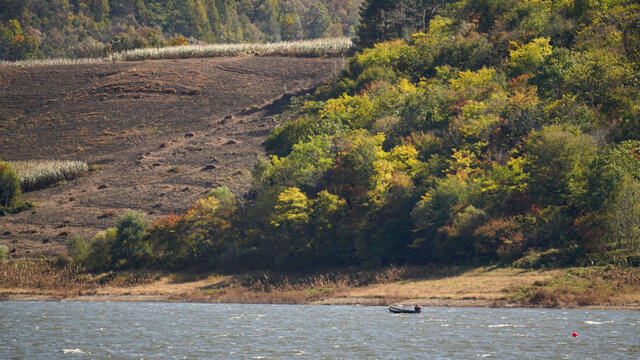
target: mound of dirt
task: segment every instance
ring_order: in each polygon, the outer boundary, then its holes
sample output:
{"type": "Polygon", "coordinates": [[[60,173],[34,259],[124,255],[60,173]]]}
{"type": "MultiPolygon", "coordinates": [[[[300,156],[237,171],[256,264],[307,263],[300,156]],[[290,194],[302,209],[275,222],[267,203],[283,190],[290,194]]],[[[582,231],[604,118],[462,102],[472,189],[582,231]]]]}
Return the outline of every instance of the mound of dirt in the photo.
{"type": "Polygon", "coordinates": [[[24,67],[0,67],[0,160],[34,160],[49,159],[86,161],[95,170],[89,176],[46,189],[23,194],[23,198],[37,203],[36,210],[0,218],[0,244],[8,246],[12,257],[45,255],[52,256],[65,252],[64,243],[69,236],[79,234],[88,238],[114,224],[114,218],[128,209],[144,211],[153,220],[168,214],[185,212],[191,204],[217,186],[226,185],[239,195],[249,187],[250,173],[256,158],[264,156],[263,142],[277,122],[274,115],[290,96],[314,88],[334,76],[342,67],[343,59],[320,58],[241,57],[230,58],[167,60],[121,63],[24,67]]]}

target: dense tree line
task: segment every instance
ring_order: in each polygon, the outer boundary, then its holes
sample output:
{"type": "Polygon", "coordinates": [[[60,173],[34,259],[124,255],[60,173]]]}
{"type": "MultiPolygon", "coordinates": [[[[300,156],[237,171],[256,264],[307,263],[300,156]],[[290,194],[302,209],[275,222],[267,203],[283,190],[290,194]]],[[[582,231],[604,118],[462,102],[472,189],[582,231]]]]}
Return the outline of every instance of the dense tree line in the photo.
{"type": "Polygon", "coordinates": [[[358,12],[359,0],[353,1],[335,0],[328,1],[306,0],[80,0],[0,0],[0,60],[12,60],[48,57],[99,57],[111,52],[143,47],[153,47],[191,43],[216,43],[267,42],[353,35],[358,22],[358,12]]]}
{"type": "MultiPolygon", "coordinates": [[[[329,266],[419,263],[501,263],[530,266],[606,263],[640,265],[640,97],[638,50],[640,5],[630,0],[588,1],[464,0],[442,5],[421,31],[367,47],[353,56],[341,76],[312,95],[295,99],[281,116],[284,123],[271,134],[266,144],[271,157],[254,165],[252,190],[245,197],[235,197],[227,188],[217,188],[183,215],[168,216],[130,237],[121,227],[99,235],[89,246],[94,251],[103,251],[108,260],[93,268],[144,266],[215,269],[229,271],[263,268],[306,269],[329,266]],[[126,236],[127,250],[123,254],[119,245],[126,236]]],[[[134,222],[145,228],[141,218],[134,222]]]]}

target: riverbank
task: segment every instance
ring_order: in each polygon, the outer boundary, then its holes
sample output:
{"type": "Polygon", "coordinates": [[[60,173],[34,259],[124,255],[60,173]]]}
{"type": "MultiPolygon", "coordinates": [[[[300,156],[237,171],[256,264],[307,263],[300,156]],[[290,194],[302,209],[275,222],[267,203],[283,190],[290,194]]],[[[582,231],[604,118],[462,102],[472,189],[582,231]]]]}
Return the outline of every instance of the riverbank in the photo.
{"type": "MultiPolygon", "coordinates": [[[[144,302],[151,303],[155,302],[172,303],[178,302],[217,303],[239,303],[237,302],[223,302],[217,301],[213,298],[206,300],[199,299],[195,301],[189,298],[164,295],[84,295],[69,297],[60,297],[52,295],[0,294],[0,301],[53,301],[76,302],[129,302],[133,303],[144,302]]],[[[415,299],[411,301],[402,301],[406,304],[419,304],[422,308],[433,307],[480,308],[540,308],[505,301],[495,301],[464,299],[415,299]]],[[[289,305],[329,305],[333,306],[346,305],[375,306],[385,306],[389,303],[384,303],[379,299],[351,297],[349,298],[332,298],[306,303],[295,303],[289,305]]],[[[604,304],[600,305],[575,305],[560,307],[564,308],[594,310],[619,310],[640,311],[640,304],[625,304],[619,305],[604,304]]],[[[264,302],[251,302],[251,304],[261,304],[264,302]]]]}
{"type": "Polygon", "coordinates": [[[372,272],[334,273],[300,277],[263,273],[223,276],[212,274],[144,274],[136,273],[104,274],[83,279],[82,285],[67,281],[64,286],[11,286],[0,278],[0,300],[22,301],[137,302],[179,302],[348,305],[386,305],[394,303],[417,304],[428,307],[530,307],[640,310],[640,288],[637,269],[578,268],[546,270],[526,270],[510,268],[445,268],[394,267],[372,272]]]}

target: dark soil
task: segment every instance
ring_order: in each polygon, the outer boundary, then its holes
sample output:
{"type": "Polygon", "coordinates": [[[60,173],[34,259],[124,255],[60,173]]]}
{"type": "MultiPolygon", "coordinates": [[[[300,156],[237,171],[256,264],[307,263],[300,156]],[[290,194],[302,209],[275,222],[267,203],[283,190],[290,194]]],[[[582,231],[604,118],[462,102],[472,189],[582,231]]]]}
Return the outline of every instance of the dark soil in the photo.
{"type": "Polygon", "coordinates": [[[277,122],[275,114],[290,96],[314,88],[334,76],[342,67],[343,60],[320,58],[241,57],[206,59],[171,60],[82,65],[63,65],[24,67],[0,67],[0,160],[27,160],[50,159],[87,161],[94,171],[85,177],[46,189],[23,194],[23,199],[37,203],[35,210],[0,218],[0,244],[8,246],[12,257],[54,256],[65,252],[65,241],[76,233],[89,239],[96,233],[114,225],[114,219],[128,209],[143,211],[153,220],[171,213],[183,213],[196,201],[218,185],[227,185],[238,195],[244,194],[250,183],[250,172],[256,159],[265,155],[262,144],[277,122]]]}

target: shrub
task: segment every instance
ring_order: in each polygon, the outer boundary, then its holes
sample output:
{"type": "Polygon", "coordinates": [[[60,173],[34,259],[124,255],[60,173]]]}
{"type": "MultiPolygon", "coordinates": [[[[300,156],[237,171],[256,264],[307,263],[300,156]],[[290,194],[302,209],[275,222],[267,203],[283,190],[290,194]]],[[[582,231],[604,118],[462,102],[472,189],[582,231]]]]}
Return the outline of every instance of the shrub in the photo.
{"type": "Polygon", "coordinates": [[[67,241],[66,245],[68,253],[74,263],[79,264],[83,264],[87,259],[89,255],[90,247],[90,243],[84,240],[82,236],[78,235],[74,235],[67,241]]]}
{"type": "Polygon", "coordinates": [[[212,190],[208,193],[208,197],[213,197],[217,199],[221,204],[226,205],[231,205],[235,204],[236,200],[235,196],[230,189],[226,186],[219,186],[212,190]]]}
{"type": "Polygon", "coordinates": [[[84,264],[88,270],[98,272],[108,270],[112,268],[111,255],[111,249],[117,237],[117,228],[110,228],[105,231],[100,232],[94,236],[90,245],[89,253],[84,264]]]}
{"type": "Polygon", "coordinates": [[[556,294],[550,290],[543,288],[537,290],[532,294],[528,300],[529,304],[536,306],[549,307],[553,308],[559,306],[560,300],[556,294]]]}
{"type": "Polygon", "coordinates": [[[513,75],[515,76],[523,74],[535,74],[543,63],[546,57],[552,54],[552,49],[549,38],[538,38],[524,45],[519,45],[513,42],[514,49],[510,51],[510,55],[509,66],[513,75]]]}
{"type": "Polygon", "coordinates": [[[359,96],[351,96],[344,94],[340,98],[327,100],[327,103],[320,112],[321,118],[326,119],[333,123],[343,124],[347,126],[351,129],[369,128],[380,115],[380,111],[373,100],[366,94],[359,96]]]}
{"type": "Polygon", "coordinates": [[[377,66],[373,66],[366,69],[358,76],[357,81],[357,89],[363,89],[368,85],[375,82],[380,81],[386,81],[392,84],[396,79],[396,75],[393,69],[387,67],[377,66]]]}
{"type": "Polygon", "coordinates": [[[447,65],[461,68],[467,70],[477,70],[485,66],[489,66],[494,65],[500,57],[495,54],[492,44],[488,40],[486,36],[472,31],[468,36],[462,36],[458,35],[453,37],[448,41],[443,44],[439,50],[439,53],[434,60],[434,65],[447,65]]]}
{"type": "Polygon", "coordinates": [[[584,101],[589,105],[594,106],[598,106],[603,103],[608,96],[617,89],[634,82],[634,77],[636,73],[633,69],[633,64],[629,63],[624,56],[605,51],[601,49],[595,49],[590,51],[575,53],[573,54],[574,60],[574,65],[568,73],[566,78],[566,82],[569,89],[579,96],[577,97],[584,101]]]}
{"type": "Polygon", "coordinates": [[[187,39],[183,36],[175,36],[177,37],[170,38],[169,41],[170,46],[180,46],[189,45],[189,43],[187,39]]]}
{"type": "Polygon", "coordinates": [[[4,245],[0,245],[0,262],[5,262],[8,257],[8,247],[4,245]]]}
{"type": "Polygon", "coordinates": [[[538,251],[531,249],[533,250],[528,251],[526,255],[519,259],[514,262],[513,265],[518,268],[530,269],[534,269],[543,268],[559,264],[561,253],[558,249],[550,249],[542,252],[538,251]]]}
{"type": "Polygon", "coordinates": [[[265,143],[267,150],[272,154],[279,156],[287,156],[292,150],[296,144],[307,141],[317,135],[333,135],[345,132],[346,126],[341,121],[324,117],[319,119],[311,117],[301,117],[295,120],[287,122],[283,125],[274,129],[265,143]]]}
{"type": "Polygon", "coordinates": [[[4,162],[0,162],[0,207],[4,207],[9,208],[16,204],[17,197],[21,191],[19,179],[14,170],[8,163],[4,162]]]}
{"type": "Polygon", "coordinates": [[[522,233],[520,224],[513,218],[500,218],[491,220],[474,230],[475,245],[476,251],[481,255],[487,255],[498,258],[502,261],[512,260],[522,254],[523,247],[525,243],[525,239],[522,233]]]}

